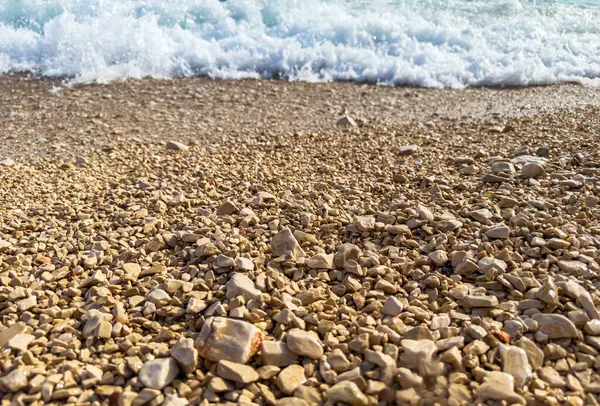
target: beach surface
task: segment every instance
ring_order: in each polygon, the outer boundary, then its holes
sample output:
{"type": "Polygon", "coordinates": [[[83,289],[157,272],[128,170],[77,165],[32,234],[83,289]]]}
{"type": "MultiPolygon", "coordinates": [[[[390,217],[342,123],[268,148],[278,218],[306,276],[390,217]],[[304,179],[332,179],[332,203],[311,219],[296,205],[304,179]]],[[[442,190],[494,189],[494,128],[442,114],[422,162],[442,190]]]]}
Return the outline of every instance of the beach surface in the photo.
{"type": "Polygon", "coordinates": [[[60,80],[2,76],[0,88],[0,404],[156,405],[219,404],[304,406],[335,403],[352,405],[403,404],[460,405],[478,401],[490,404],[596,404],[600,388],[600,223],[600,88],[569,85],[515,88],[418,89],[341,83],[316,83],[253,80],[219,81],[204,79],[142,80],[64,87],[60,80]]]}

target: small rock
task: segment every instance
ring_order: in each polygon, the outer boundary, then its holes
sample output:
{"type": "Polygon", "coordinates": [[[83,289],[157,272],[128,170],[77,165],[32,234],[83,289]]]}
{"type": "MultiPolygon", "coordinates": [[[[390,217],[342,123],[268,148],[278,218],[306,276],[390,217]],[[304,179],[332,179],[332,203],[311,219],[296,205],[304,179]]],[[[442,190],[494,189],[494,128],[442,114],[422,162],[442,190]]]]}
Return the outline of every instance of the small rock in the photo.
{"type": "Polygon", "coordinates": [[[394,148],[394,151],[398,152],[401,156],[411,155],[418,151],[419,147],[418,145],[412,144],[413,145],[409,145],[397,147],[394,148]]]}
{"type": "Polygon", "coordinates": [[[534,314],[531,318],[539,323],[539,331],[547,335],[549,339],[572,338],[577,338],[577,330],[574,324],[567,318],[559,314],[534,314]]]}
{"type": "Polygon", "coordinates": [[[4,391],[9,393],[13,393],[18,391],[24,388],[28,385],[28,380],[25,372],[22,367],[18,367],[0,378],[0,388],[4,391]]]}
{"type": "Polygon", "coordinates": [[[545,172],[544,167],[537,163],[527,163],[522,167],[521,172],[521,176],[527,179],[534,178],[539,178],[545,176],[545,172]]]}
{"type": "Polygon", "coordinates": [[[484,383],[476,389],[475,394],[481,401],[492,400],[505,401],[507,402],[525,405],[526,403],[523,397],[514,392],[514,378],[510,375],[506,373],[497,371],[493,371],[484,376],[484,383]]]}
{"type": "Polygon", "coordinates": [[[197,339],[195,345],[201,357],[217,362],[223,359],[243,364],[247,363],[250,358],[257,352],[261,345],[264,338],[263,332],[253,325],[244,321],[219,317],[211,317],[205,321],[203,326],[197,339]]]}
{"type": "Polygon", "coordinates": [[[504,239],[508,238],[510,233],[510,229],[506,226],[500,226],[498,227],[492,228],[487,231],[485,233],[488,238],[493,239],[504,239]]]}
{"type": "Polygon", "coordinates": [[[181,368],[186,374],[190,374],[194,372],[197,368],[198,362],[198,352],[194,346],[194,342],[191,338],[187,338],[181,337],[173,347],[170,352],[172,357],[176,360],[181,368]]]}
{"type": "Polygon", "coordinates": [[[292,254],[296,257],[305,257],[306,254],[300,246],[290,230],[286,228],[284,228],[272,239],[271,244],[271,248],[273,255],[277,257],[288,254],[292,254]]]}
{"type": "Polygon", "coordinates": [[[433,356],[437,351],[437,347],[434,341],[426,339],[417,340],[405,339],[401,341],[401,345],[404,351],[401,357],[401,361],[409,368],[414,369],[418,369],[420,365],[430,362],[433,356]]]}
{"type": "Polygon", "coordinates": [[[166,148],[172,150],[186,150],[190,148],[186,145],[178,141],[170,140],[171,141],[167,141],[166,148]]]}
{"type": "Polygon", "coordinates": [[[231,215],[237,212],[238,210],[237,206],[232,202],[230,201],[224,201],[218,208],[216,213],[218,216],[227,215],[231,215]]]}
{"type": "Polygon", "coordinates": [[[332,254],[326,255],[328,254],[319,253],[310,258],[306,260],[306,264],[309,268],[318,269],[335,269],[334,262],[334,255],[332,254]]]}
{"type": "Polygon", "coordinates": [[[404,307],[401,301],[395,297],[394,296],[390,296],[386,301],[382,309],[382,313],[389,316],[394,317],[400,314],[404,309],[404,307]]]}
{"type": "Polygon", "coordinates": [[[356,127],[358,126],[354,119],[351,117],[347,115],[346,115],[337,120],[336,126],[345,127],[356,127]]]}
{"type": "Polygon", "coordinates": [[[358,230],[362,232],[369,232],[375,229],[375,218],[372,216],[356,216],[354,220],[354,223],[358,230]]]}
{"type": "Polygon", "coordinates": [[[35,338],[35,336],[28,334],[17,334],[9,339],[7,343],[8,347],[14,350],[23,352],[27,351],[28,346],[35,338]]]}
{"type": "Polygon", "coordinates": [[[287,344],[290,350],[295,353],[302,356],[306,356],[312,359],[319,359],[323,354],[324,350],[319,336],[313,331],[306,331],[298,329],[291,329],[287,335],[287,344]]]}
{"type": "Polygon", "coordinates": [[[448,257],[446,251],[442,250],[437,250],[432,252],[428,255],[428,256],[436,266],[442,266],[448,261],[448,257]]]}
{"type": "Polygon", "coordinates": [[[149,361],[144,364],[138,373],[138,377],[141,383],[148,388],[161,390],[168,385],[175,379],[179,372],[179,368],[177,363],[174,358],[168,357],[170,358],[160,358],[149,361]]]}
{"type": "Polygon", "coordinates": [[[290,365],[281,371],[278,375],[275,381],[280,391],[287,395],[291,395],[298,386],[303,384],[306,380],[304,368],[299,365],[290,365]]]}
{"type": "Polygon", "coordinates": [[[528,360],[526,352],[521,348],[514,346],[504,345],[500,345],[500,356],[501,356],[503,372],[507,373],[513,376],[516,384],[520,387],[526,384],[533,376],[533,372],[528,360]]]}
{"type": "Polygon", "coordinates": [[[349,380],[345,380],[336,384],[327,390],[325,394],[328,401],[332,403],[341,402],[353,406],[365,406],[368,404],[368,400],[355,383],[349,380]]]}
{"type": "Polygon", "coordinates": [[[8,167],[13,166],[15,165],[15,161],[13,159],[9,158],[2,158],[4,159],[0,159],[0,166],[6,166],[8,167]]]}
{"type": "Polygon", "coordinates": [[[289,350],[288,345],[282,341],[263,341],[261,349],[261,355],[260,355],[263,365],[286,366],[293,364],[297,361],[298,355],[289,350]]]}
{"type": "Polygon", "coordinates": [[[225,360],[220,360],[217,366],[217,375],[221,378],[240,383],[246,384],[254,382],[259,379],[259,374],[251,367],[246,365],[225,360]]]}
{"type": "Polygon", "coordinates": [[[232,299],[238,296],[243,296],[245,300],[250,300],[258,297],[261,295],[261,291],[256,288],[254,283],[249,277],[242,273],[237,273],[232,276],[227,284],[227,291],[226,295],[227,299],[232,299]]]}

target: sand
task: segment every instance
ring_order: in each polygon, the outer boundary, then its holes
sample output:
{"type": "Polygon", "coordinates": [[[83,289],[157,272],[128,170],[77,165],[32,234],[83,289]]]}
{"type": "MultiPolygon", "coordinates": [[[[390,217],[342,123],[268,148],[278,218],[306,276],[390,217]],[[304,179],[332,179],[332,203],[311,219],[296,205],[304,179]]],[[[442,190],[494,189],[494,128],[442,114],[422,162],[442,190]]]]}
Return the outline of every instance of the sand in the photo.
{"type": "Polygon", "coordinates": [[[512,89],[421,89],[366,86],[347,83],[315,84],[274,81],[150,80],[59,88],[61,81],[0,77],[0,210],[0,404],[178,405],[195,404],[293,405],[340,404],[360,405],[393,404],[596,404],[600,386],[600,280],[600,224],[600,165],[598,89],[573,85],[512,89]]]}

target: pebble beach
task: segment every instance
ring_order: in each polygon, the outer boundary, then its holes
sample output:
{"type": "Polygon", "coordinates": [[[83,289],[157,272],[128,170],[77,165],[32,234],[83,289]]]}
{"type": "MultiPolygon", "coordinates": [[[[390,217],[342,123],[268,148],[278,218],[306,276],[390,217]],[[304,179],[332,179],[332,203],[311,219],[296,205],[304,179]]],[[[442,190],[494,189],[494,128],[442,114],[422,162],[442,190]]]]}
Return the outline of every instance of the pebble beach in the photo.
{"type": "Polygon", "coordinates": [[[0,405],[7,405],[197,405],[292,406],[337,405],[363,406],[388,405],[598,405],[600,399],[600,89],[575,85],[515,88],[424,89],[339,83],[310,83],[260,80],[220,81],[205,79],[141,80],[63,87],[59,80],[0,76],[0,405]]]}

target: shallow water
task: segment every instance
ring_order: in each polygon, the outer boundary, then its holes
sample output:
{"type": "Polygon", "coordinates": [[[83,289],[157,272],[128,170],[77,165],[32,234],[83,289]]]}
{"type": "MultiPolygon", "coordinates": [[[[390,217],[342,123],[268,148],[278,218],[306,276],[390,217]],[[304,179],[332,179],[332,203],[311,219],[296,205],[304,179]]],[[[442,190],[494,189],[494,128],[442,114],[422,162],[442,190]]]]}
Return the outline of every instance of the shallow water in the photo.
{"type": "Polygon", "coordinates": [[[160,78],[179,76],[205,75],[218,78],[276,77],[312,81],[343,80],[436,87],[531,85],[570,82],[596,83],[600,77],[600,0],[563,1],[475,0],[206,0],[0,0],[0,73],[27,71],[46,76],[70,76],[74,82],[107,81],[124,78],[149,76],[160,78]]]}

